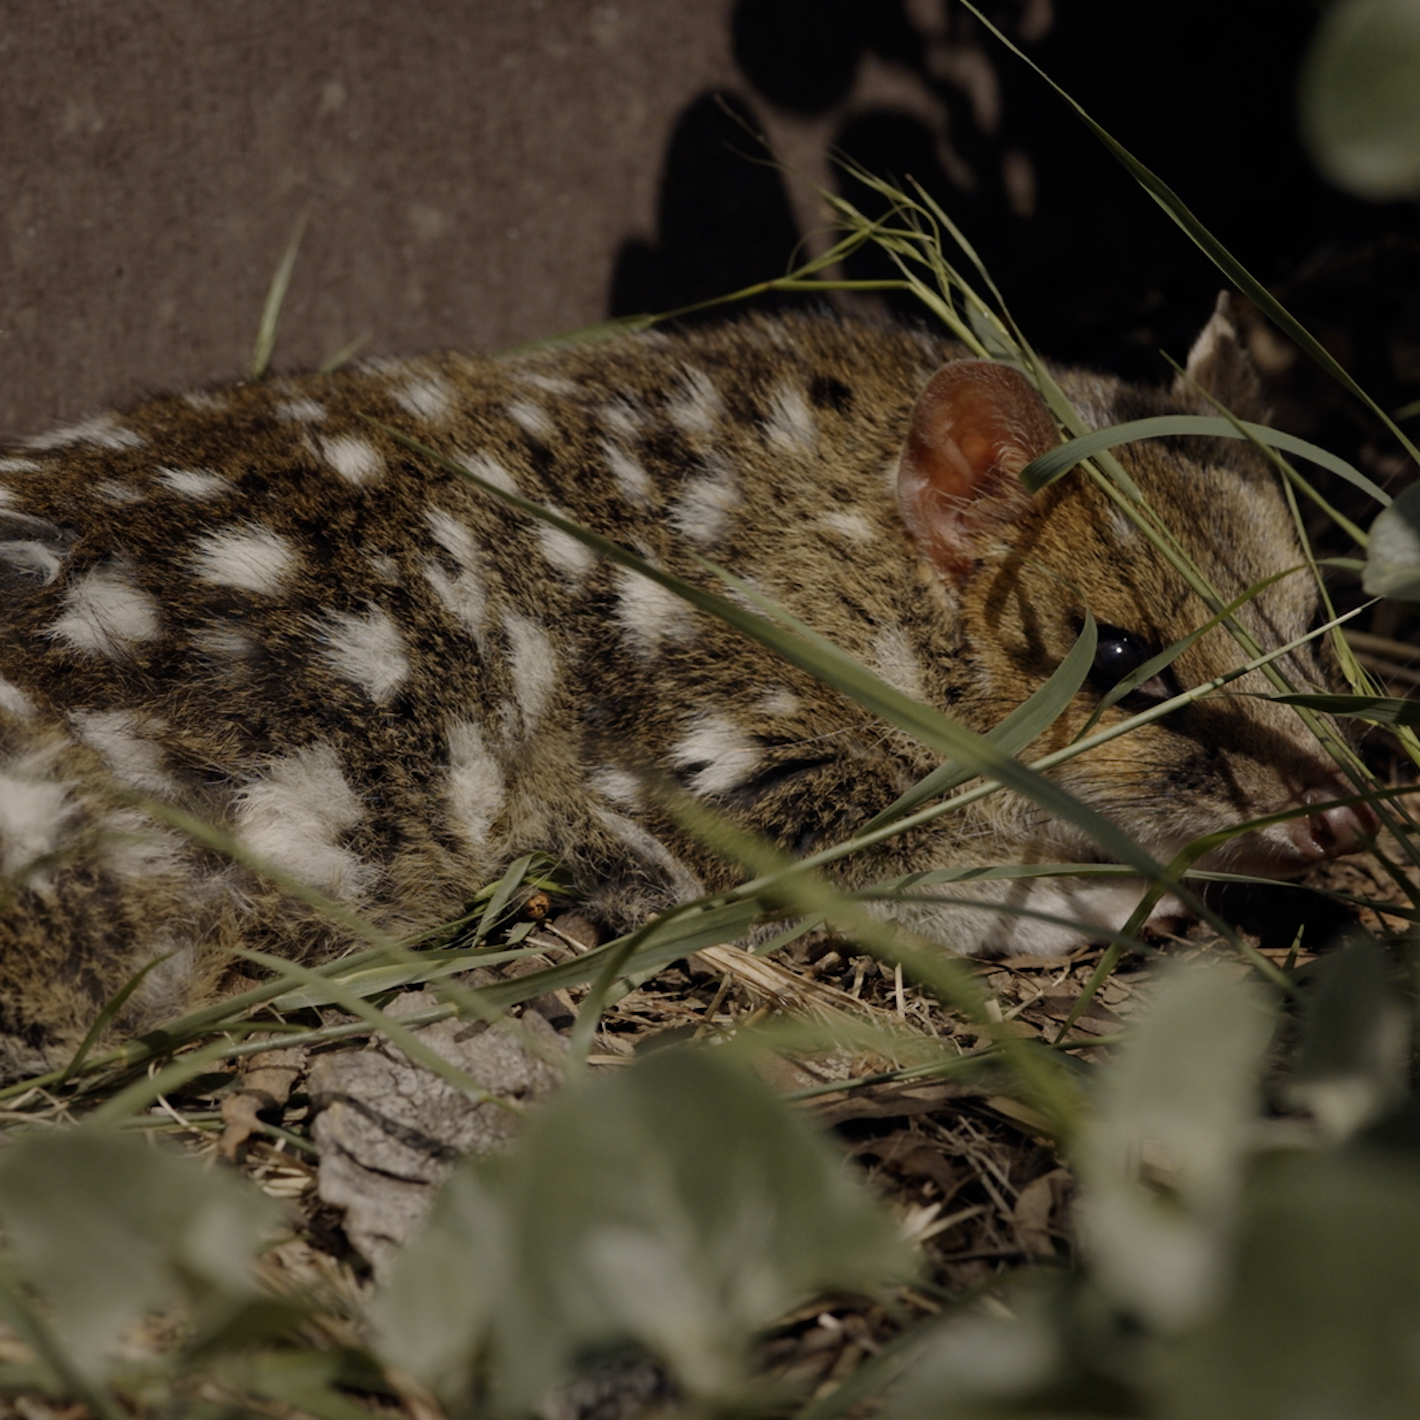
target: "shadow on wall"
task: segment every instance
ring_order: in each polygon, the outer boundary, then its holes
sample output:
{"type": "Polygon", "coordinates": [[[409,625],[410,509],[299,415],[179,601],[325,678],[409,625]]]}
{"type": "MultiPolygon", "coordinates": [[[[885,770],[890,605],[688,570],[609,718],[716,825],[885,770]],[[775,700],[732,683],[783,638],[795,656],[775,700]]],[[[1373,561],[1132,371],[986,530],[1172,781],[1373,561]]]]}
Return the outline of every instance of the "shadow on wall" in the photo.
{"type": "MultiPolygon", "coordinates": [[[[965,230],[1035,339],[1061,358],[1107,366],[1131,376],[1159,377],[1158,347],[1181,354],[1220,285],[1216,273],[1042,82],[952,0],[739,0],[731,16],[733,51],[744,85],[738,93],[702,94],[684,108],[666,152],[656,237],[622,244],[609,288],[611,315],[671,309],[725,293],[785,269],[802,235],[784,178],[758,151],[753,135],[811,134],[827,180],[864,207],[869,196],[827,160],[840,151],[878,175],[918,179],[965,230]]],[[[1242,28],[1231,0],[1196,0],[1164,31],[1157,11],[1123,0],[987,0],[985,12],[1136,155],[1160,174],[1264,281],[1277,284],[1341,244],[1364,248],[1395,226],[1395,209],[1368,207],[1333,192],[1312,172],[1298,145],[1293,124],[1293,78],[1314,17],[1294,0],[1253,0],[1242,28]]],[[[849,276],[892,274],[870,251],[854,261],[849,276]]]]}

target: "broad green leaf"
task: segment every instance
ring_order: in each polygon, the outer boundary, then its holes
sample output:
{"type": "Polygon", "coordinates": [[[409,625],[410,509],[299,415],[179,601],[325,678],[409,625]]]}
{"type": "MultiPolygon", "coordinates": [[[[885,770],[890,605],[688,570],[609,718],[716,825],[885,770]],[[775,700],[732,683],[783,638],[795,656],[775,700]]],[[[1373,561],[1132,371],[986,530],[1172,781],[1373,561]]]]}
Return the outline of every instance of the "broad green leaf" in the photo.
{"type": "Polygon", "coordinates": [[[1179,966],[1166,975],[1117,1064],[1101,1081],[1097,1118],[1083,1134],[1076,1162],[1085,1191],[1077,1216],[1098,1285],[1119,1307],[1165,1335],[1186,1329],[1213,1305],[1226,1274],[1230,1224],[1257,1109],[1260,1073],[1273,1026],[1272,1014],[1257,987],[1217,966],[1179,966]],[[1165,1179],[1161,1190],[1142,1172],[1145,1145],[1151,1150],[1151,1172],[1165,1179]]]}
{"type": "Polygon", "coordinates": [[[480,1166],[468,1159],[457,1168],[440,1193],[427,1226],[401,1251],[374,1302],[372,1314],[378,1334],[377,1350],[388,1363],[413,1376],[458,1411],[475,1390],[497,1310],[505,1301],[507,1288],[520,1285],[521,1239],[514,1234],[507,1200],[480,1166]]]}
{"type": "Polygon", "coordinates": [[[1072,1341],[1063,1328],[1058,1294],[1063,1291],[1063,1277],[1037,1274],[1031,1277],[1019,1272],[1004,1287],[1009,1315],[970,1311],[922,1327],[917,1356],[896,1387],[883,1420],[984,1420],[989,1417],[1053,1420],[1055,1415],[1091,1413],[1074,1409],[1038,1408],[1030,1402],[1041,1395],[1059,1396],[1061,1377],[1069,1373],[1072,1341]]]}
{"type": "Polygon", "coordinates": [[[185,1300],[204,1303],[210,1325],[262,1298],[248,1270],[259,1244],[279,1225],[280,1209],[235,1175],[204,1170],[197,1162],[133,1139],[87,1129],[70,1129],[22,1138],[0,1152],[0,1220],[18,1273],[48,1302],[54,1328],[78,1370],[100,1377],[112,1362],[112,1344],[143,1313],[185,1300]]]}
{"type": "Polygon", "coordinates": [[[1154,1383],[1157,1415],[1169,1420],[1295,1420],[1299,1417],[1334,1417],[1339,1420],[1411,1420],[1420,1413],[1420,1285],[1420,1169],[1412,1153],[1353,1150],[1279,1153],[1261,1163],[1249,1187],[1227,1295],[1197,1333],[1163,1356],[1154,1383]]]}
{"type": "Polygon", "coordinates": [[[1410,1018],[1399,994],[1393,966],[1374,939],[1362,937],[1358,929],[1356,942],[1342,949],[1329,951],[1308,967],[1296,1068],[1286,1086],[1287,1101],[1308,1111],[1332,1139],[1344,1139],[1397,1105],[1405,1095],[1411,1048],[1410,1018]]]}
{"type": "Polygon", "coordinates": [[[368,1359],[358,1353],[307,1349],[259,1353],[226,1358],[215,1373],[236,1391],[255,1394],[320,1420],[370,1420],[372,1410],[342,1393],[338,1387],[347,1386],[376,1391],[387,1390],[387,1383],[368,1359]]]}
{"type": "Polygon", "coordinates": [[[1359,196],[1379,200],[1409,197],[1420,191],[1420,6],[1413,0],[1336,0],[1321,19],[1300,77],[1300,129],[1316,163],[1332,182],[1359,196]]]}
{"type": "Polygon", "coordinates": [[[1362,583],[1367,593],[1404,601],[1420,601],[1420,483],[1413,483],[1403,490],[1389,507],[1382,510],[1372,525],[1362,583]]]}
{"type": "Polygon", "coordinates": [[[512,1156],[490,1163],[462,1165],[421,1237],[396,1263],[377,1306],[381,1354],[428,1384],[456,1411],[478,1403],[469,1392],[483,1357],[492,1356],[508,1409],[530,1409],[587,1354],[632,1342],[659,1357],[689,1394],[727,1398],[744,1382],[752,1334],[789,1307],[821,1290],[861,1290],[910,1274],[910,1259],[891,1224],[807,1120],[775,1099],[747,1068],[719,1053],[667,1049],[565,1092],[532,1122],[512,1156]]]}

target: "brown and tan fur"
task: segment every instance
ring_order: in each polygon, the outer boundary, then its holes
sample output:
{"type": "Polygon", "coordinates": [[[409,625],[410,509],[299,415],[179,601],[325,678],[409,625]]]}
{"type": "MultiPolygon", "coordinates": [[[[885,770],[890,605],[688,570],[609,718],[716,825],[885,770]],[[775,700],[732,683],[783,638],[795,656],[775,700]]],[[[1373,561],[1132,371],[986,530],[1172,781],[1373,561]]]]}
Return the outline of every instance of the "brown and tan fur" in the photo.
{"type": "MultiPolygon", "coordinates": [[[[19,445],[0,464],[0,864],[11,890],[0,924],[0,1021],[12,1068],[53,1057],[139,965],[168,952],[131,1019],[136,1025],[212,991],[236,944],[312,958],[346,944],[273,888],[114,798],[114,788],[165,799],[232,831],[269,860],[398,934],[434,926],[519,853],[546,849],[569,862],[595,913],[617,928],[734,876],[672,825],[642,788],[648,765],[800,854],[846,836],[936,766],[931,754],[731,630],[403,448],[368,420],[379,421],[703,584],[694,553],[728,567],[897,686],[984,731],[1035,689],[1074,642],[1086,612],[1162,648],[1202,623],[1208,611],[1085,478],[1071,475],[1030,504],[1013,474],[1055,436],[1018,384],[987,390],[1005,434],[948,391],[929,420],[917,396],[958,349],[919,333],[803,317],[628,339],[495,362],[448,355],[165,398],[19,445]],[[917,505],[893,493],[903,467],[926,469],[917,505]],[[932,484],[938,455],[967,470],[968,487],[932,484]]],[[[1057,777],[1164,860],[1198,833],[1349,790],[1290,712],[1255,699],[1216,697],[1067,764],[1057,777]]],[[[1242,446],[1178,441],[1123,450],[1131,474],[1224,596],[1303,560],[1270,471],[1242,446]]],[[[944,865],[1099,857],[1078,832],[1003,794],[844,867],[850,885],[944,865]]],[[[1117,928],[1139,890],[982,884],[972,906],[913,908],[914,923],[954,951],[1064,951],[1082,932],[998,911],[1006,903],[1117,928]]],[[[1340,809],[1239,849],[1237,863],[1284,875],[1356,843],[1368,824],[1340,809]]],[[[1200,396],[1152,394],[1094,375],[1059,372],[1066,390],[1096,425],[1178,408],[1210,413],[1200,396]]],[[[1267,645],[1302,634],[1315,612],[1316,590],[1303,573],[1282,579],[1240,615],[1267,645]]],[[[1256,396],[1225,319],[1201,340],[1191,370],[1226,400],[1256,396]]],[[[1176,682],[1193,686],[1240,663],[1236,642],[1215,631],[1175,662],[1176,682]]],[[[1088,686],[1032,753],[1066,744],[1100,701],[1088,686]]],[[[1309,649],[1286,662],[1297,685],[1323,685],[1327,672],[1309,649]]]]}

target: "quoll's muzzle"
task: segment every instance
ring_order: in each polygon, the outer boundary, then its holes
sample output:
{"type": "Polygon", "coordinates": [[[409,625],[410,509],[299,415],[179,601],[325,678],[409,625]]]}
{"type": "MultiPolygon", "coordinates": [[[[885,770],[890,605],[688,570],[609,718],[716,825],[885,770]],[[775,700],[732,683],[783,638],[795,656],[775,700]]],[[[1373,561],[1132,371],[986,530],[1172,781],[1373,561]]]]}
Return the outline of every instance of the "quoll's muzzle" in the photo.
{"type": "Polygon", "coordinates": [[[1370,846],[1380,828],[1380,818],[1368,803],[1347,804],[1334,802],[1346,790],[1342,785],[1335,789],[1311,789],[1302,796],[1304,802],[1326,806],[1312,814],[1291,820],[1287,827],[1291,841],[1301,855],[1311,861],[1319,861],[1363,850],[1370,846]]]}

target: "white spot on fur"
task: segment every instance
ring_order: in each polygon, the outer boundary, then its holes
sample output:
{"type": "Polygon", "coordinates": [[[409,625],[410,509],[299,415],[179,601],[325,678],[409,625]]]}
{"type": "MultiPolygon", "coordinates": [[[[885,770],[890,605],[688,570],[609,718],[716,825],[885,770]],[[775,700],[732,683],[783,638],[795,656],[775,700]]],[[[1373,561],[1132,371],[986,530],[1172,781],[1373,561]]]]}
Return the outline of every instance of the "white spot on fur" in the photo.
{"type": "Polygon", "coordinates": [[[197,542],[192,558],[194,576],[213,585],[230,587],[265,595],[277,595],[290,574],[299,566],[300,557],[284,537],[254,522],[207,534],[197,542]]]}
{"type": "Polygon", "coordinates": [[[145,495],[143,491],[129,484],[114,480],[104,480],[95,485],[93,491],[96,497],[105,502],[115,505],[130,505],[144,501],[145,495]]]}
{"type": "Polygon", "coordinates": [[[450,724],[447,736],[449,767],[447,797],[451,821],[474,846],[483,846],[505,800],[505,783],[502,771],[496,759],[486,746],[479,726],[474,721],[460,720],[450,724]]]}
{"type": "Polygon", "coordinates": [[[425,578],[448,611],[476,637],[481,635],[485,619],[487,595],[478,568],[479,557],[476,539],[467,527],[442,509],[431,507],[425,511],[425,519],[436,542],[449,554],[460,570],[452,577],[436,563],[425,570],[425,578]]]}
{"type": "MultiPolygon", "coordinates": [[[[182,850],[179,841],[172,835],[158,829],[152,819],[134,810],[120,809],[107,813],[99,828],[104,861],[109,870],[120,876],[150,884],[156,875],[174,872],[181,862],[182,850]]],[[[145,949],[162,951],[151,939],[144,943],[145,949]]],[[[159,932],[154,935],[161,941],[163,934],[159,932]]]]}
{"type": "Polygon", "coordinates": [[[62,832],[72,811],[67,785],[43,777],[51,761],[48,754],[36,754],[14,759],[0,775],[0,868],[6,878],[14,879],[38,860],[54,852],[60,845],[62,832]]]}
{"type": "Polygon", "coordinates": [[[396,402],[411,414],[429,423],[443,423],[451,419],[455,406],[455,392],[444,378],[433,372],[414,376],[391,391],[396,402]]]}
{"type": "Polygon", "coordinates": [[[667,404],[667,416],[673,424],[687,434],[708,436],[724,413],[723,401],[708,375],[697,369],[687,367],[679,389],[667,404]]]}
{"type": "Polygon", "coordinates": [[[608,765],[597,769],[588,776],[588,785],[593,792],[623,807],[635,811],[641,809],[643,802],[642,783],[638,776],[622,768],[608,765]]]}
{"type": "Polygon", "coordinates": [[[165,727],[161,721],[132,711],[82,711],[71,714],[69,719],[80,739],[101,755],[119,782],[135,791],[162,796],[174,796],[178,786],[163,765],[164,753],[152,737],[161,733],[165,727]]]}
{"type": "Polygon", "coordinates": [[[677,899],[684,901],[703,896],[705,889],[699,879],[668,851],[665,845],[637,823],[609,809],[597,806],[592,809],[597,819],[610,834],[632,850],[636,857],[643,862],[659,867],[668,875],[677,899]]]}
{"type": "Polygon", "coordinates": [[[50,585],[58,578],[66,554],[56,549],[51,539],[58,534],[58,529],[43,519],[16,512],[7,515],[4,520],[5,530],[15,533],[31,532],[39,535],[32,538],[16,537],[0,540],[0,561],[7,564],[22,576],[37,579],[42,585],[50,585]]]}
{"type": "Polygon", "coordinates": [[[383,478],[386,471],[385,459],[368,440],[356,435],[337,435],[333,436],[318,436],[319,452],[342,478],[356,487],[383,478]]]}
{"type": "Polygon", "coordinates": [[[42,464],[35,460],[21,457],[5,457],[0,459],[0,472],[9,473],[37,472],[44,468],[42,464]]]}
{"type": "Polygon", "coordinates": [[[579,388],[575,382],[562,376],[533,373],[524,373],[520,376],[524,382],[547,393],[561,397],[576,396],[580,393],[579,388]]]}
{"type": "Polygon", "coordinates": [[[818,520],[821,526],[856,543],[863,544],[871,542],[877,533],[871,521],[863,514],[846,511],[825,512],[818,520]]]}
{"type": "Polygon", "coordinates": [[[36,706],[25,691],[0,675],[0,712],[15,717],[25,719],[32,717],[36,711],[36,706]]]}
{"type": "Polygon", "coordinates": [[[327,416],[325,408],[318,402],[309,398],[302,397],[279,402],[273,407],[276,418],[284,422],[307,424],[324,422],[327,416]]]}
{"type": "Polygon", "coordinates": [[[339,842],[342,836],[359,825],[364,813],[360,799],[347,781],[338,755],[331,745],[317,742],[269,763],[265,775],[244,788],[237,797],[235,831],[254,853],[310,886],[344,901],[357,901],[370,886],[375,871],[339,842]]]}
{"type": "Polygon", "coordinates": [[[409,673],[408,656],[403,639],[392,617],[383,607],[372,605],[368,615],[329,611],[316,627],[326,643],[321,649],[322,656],[336,672],[359,686],[378,704],[386,703],[406,680],[409,673]]]}
{"type": "Polygon", "coordinates": [[[181,496],[196,500],[207,500],[232,491],[232,485],[224,478],[210,471],[162,467],[153,475],[155,481],[181,496]]]}
{"type": "Polygon", "coordinates": [[[470,569],[476,568],[479,562],[478,543],[472,531],[455,517],[439,507],[431,506],[425,510],[425,520],[434,539],[461,568],[470,569]]]}
{"type": "Polygon", "coordinates": [[[602,450],[608,466],[623,496],[634,505],[641,508],[650,508],[652,504],[653,485],[649,476],[642,465],[629,453],[609,440],[602,443],[602,450]]]}
{"type": "Polygon", "coordinates": [[[811,453],[817,448],[817,429],[814,417],[801,391],[794,387],[785,385],[775,395],[773,407],[765,427],[767,437],[770,443],[787,452],[796,453],[811,453]]]}
{"type": "MultiPolygon", "coordinates": [[[[952,904],[914,904],[910,893],[895,901],[890,915],[916,931],[960,954],[1055,957],[1074,949],[1091,936],[1120,931],[1140,901],[1146,886],[1139,880],[1125,877],[1058,880],[1040,879],[1009,882],[949,883],[935,889],[958,900],[952,904]]],[[[1150,920],[1187,915],[1178,900],[1170,895],[1158,903],[1150,920]]],[[[887,915],[885,903],[869,908],[877,915],[887,915]]]]}
{"type": "Polygon", "coordinates": [[[799,697],[784,687],[779,687],[766,692],[755,704],[755,713],[770,717],[786,717],[796,714],[802,706],[799,697]]]}
{"type": "Polygon", "coordinates": [[[513,612],[506,612],[502,619],[509,646],[509,662],[516,700],[524,732],[530,732],[550,703],[556,688],[559,674],[558,660],[551,641],[544,628],[530,619],[513,612]]]}
{"type": "Polygon", "coordinates": [[[609,402],[601,408],[600,414],[603,422],[611,433],[624,438],[634,438],[645,426],[648,417],[643,407],[624,397],[609,402]]]}
{"type": "Polygon", "coordinates": [[[899,627],[885,626],[875,636],[872,648],[871,668],[887,683],[907,696],[919,700],[923,698],[923,670],[904,632],[899,627]]]}
{"type": "Polygon", "coordinates": [[[669,590],[629,569],[618,568],[614,574],[617,590],[615,617],[637,653],[648,658],[655,655],[665,641],[683,641],[694,632],[693,614],[688,604],[669,590]]]}
{"type": "Polygon", "coordinates": [[[1139,536],[1138,528],[1121,509],[1111,503],[1107,511],[1108,525],[1118,543],[1127,544],[1135,542],[1139,536]]]}
{"type": "Polygon", "coordinates": [[[477,576],[471,572],[462,572],[451,578],[440,566],[432,565],[425,569],[424,575],[432,590],[452,616],[476,638],[481,639],[484,627],[486,608],[486,593],[477,576]]]}
{"type": "Polygon", "coordinates": [[[362,360],[356,367],[359,373],[368,377],[378,377],[389,380],[402,376],[409,376],[415,373],[411,363],[405,359],[389,356],[374,356],[362,360]]]}
{"type": "Polygon", "coordinates": [[[196,634],[193,638],[193,645],[197,650],[222,659],[245,659],[256,651],[256,644],[250,634],[240,627],[231,624],[217,623],[196,634]]]}
{"type": "Polygon", "coordinates": [[[518,400],[510,402],[506,407],[505,412],[510,419],[532,437],[544,443],[550,443],[556,435],[556,427],[551,418],[543,408],[530,402],[518,400]]]}
{"type": "Polygon", "coordinates": [[[715,542],[724,533],[731,512],[740,505],[740,495],[731,470],[727,468],[714,468],[701,475],[687,479],[669,514],[671,523],[683,536],[706,545],[715,542]]]}
{"type": "Polygon", "coordinates": [[[158,637],[161,625],[157,601],[129,578],[126,568],[120,565],[105,565],[92,569],[74,582],[65,592],[63,613],[51,628],[50,634],[78,649],[118,659],[128,654],[134,643],[158,637]]]}
{"type": "Polygon", "coordinates": [[[670,750],[670,761],[679,769],[695,769],[687,784],[693,793],[705,795],[724,794],[737,787],[753,774],[759,763],[759,749],[729,717],[714,713],[704,713],[691,718],[689,732],[670,750]]]}
{"type": "Polygon", "coordinates": [[[512,474],[501,464],[492,458],[483,454],[457,455],[454,461],[474,476],[506,492],[518,494],[520,490],[512,474]]]}
{"type": "MultiPolygon", "coordinates": [[[[543,555],[553,567],[576,581],[584,577],[596,563],[596,555],[591,548],[569,534],[546,523],[538,523],[537,535],[543,555]]],[[[562,512],[555,508],[551,511],[562,512]]]]}
{"type": "Polygon", "coordinates": [[[213,393],[201,391],[195,391],[184,394],[182,398],[194,410],[205,413],[224,413],[228,407],[228,403],[226,399],[213,393]]]}
{"type": "Polygon", "coordinates": [[[22,447],[35,450],[44,450],[71,446],[84,443],[115,450],[140,447],[147,442],[142,435],[122,425],[116,413],[108,412],[22,441],[22,447]]]}

